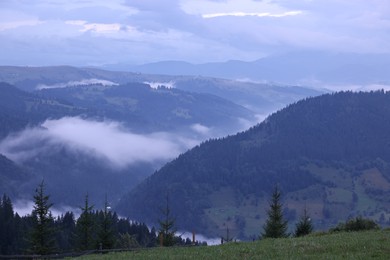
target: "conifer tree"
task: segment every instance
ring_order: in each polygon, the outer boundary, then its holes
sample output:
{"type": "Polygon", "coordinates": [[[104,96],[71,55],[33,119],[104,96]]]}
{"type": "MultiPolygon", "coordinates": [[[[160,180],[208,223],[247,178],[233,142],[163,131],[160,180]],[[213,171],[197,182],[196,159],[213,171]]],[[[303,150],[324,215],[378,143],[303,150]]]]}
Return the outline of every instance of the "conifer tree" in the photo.
{"type": "Polygon", "coordinates": [[[76,223],[77,235],[77,240],[78,246],[80,250],[87,250],[93,248],[93,232],[94,220],[92,214],[93,205],[89,205],[88,197],[88,193],[85,197],[85,202],[84,207],[80,207],[80,208],[82,212],[76,223]]]}
{"type": "Polygon", "coordinates": [[[282,210],[282,205],[280,201],[281,197],[281,193],[279,190],[278,186],[275,186],[274,192],[273,192],[271,200],[269,204],[270,207],[267,213],[268,215],[268,219],[263,227],[264,231],[262,234],[262,238],[277,238],[288,237],[287,230],[287,221],[284,220],[282,210]]]}
{"type": "Polygon", "coordinates": [[[313,230],[313,228],[310,217],[308,214],[306,207],[305,206],[303,214],[300,219],[300,221],[296,224],[295,235],[297,237],[304,236],[310,234],[313,230]]]}
{"type": "Polygon", "coordinates": [[[44,189],[45,185],[43,180],[39,185],[35,192],[34,199],[34,204],[32,213],[32,217],[34,222],[34,226],[32,230],[30,243],[32,251],[37,254],[43,255],[51,253],[54,249],[55,244],[54,231],[54,220],[50,210],[53,204],[49,202],[49,195],[46,195],[44,189]]]}
{"type": "Polygon", "coordinates": [[[15,236],[14,214],[13,207],[12,203],[9,197],[4,194],[0,202],[0,254],[9,254],[14,251],[16,237],[15,236]]]}
{"type": "Polygon", "coordinates": [[[100,231],[98,235],[99,239],[99,245],[100,245],[102,249],[109,249],[113,248],[114,244],[114,236],[112,228],[112,215],[110,211],[109,213],[109,206],[107,198],[107,195],[106,195],[102,221],[100,225],[100,231]]]}
{"type": "Polygon", "coordinates": [[[175,222],[174,218],[172,218],[169,205],[169,196],[167,193],[166,200],[166,208],[161,210],[163,215],[163,220],[159,220],[160,229],[159,230],[159,239],[162,239],[162,245],[165,246],[173,246],[174,244],[175,233],[176,231],[174,226],[175,222]]]}

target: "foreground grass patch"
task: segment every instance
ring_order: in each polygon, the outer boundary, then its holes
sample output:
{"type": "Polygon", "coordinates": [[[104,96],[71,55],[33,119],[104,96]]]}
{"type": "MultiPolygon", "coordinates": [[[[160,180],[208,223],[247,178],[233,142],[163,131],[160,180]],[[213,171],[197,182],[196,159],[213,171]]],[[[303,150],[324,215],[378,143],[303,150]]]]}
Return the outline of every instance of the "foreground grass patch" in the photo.
{"type": "Polygon", "coordinates": [[[341,258],[354,259],[368,259],[372,258],[381,259],[390,259],[390,230],[384,231],[349,232],[326,234],[320,235],[316,234],[301,238],[271,239],[267,239],[260,241],[251,242],[231,243],[219,246],[197,247],[157,248],[128,252],[99,255],[93,255],[81,257],[81,259],[257,259],[311,259],[315,258],[324,259],[337,259],[341,258]]]}

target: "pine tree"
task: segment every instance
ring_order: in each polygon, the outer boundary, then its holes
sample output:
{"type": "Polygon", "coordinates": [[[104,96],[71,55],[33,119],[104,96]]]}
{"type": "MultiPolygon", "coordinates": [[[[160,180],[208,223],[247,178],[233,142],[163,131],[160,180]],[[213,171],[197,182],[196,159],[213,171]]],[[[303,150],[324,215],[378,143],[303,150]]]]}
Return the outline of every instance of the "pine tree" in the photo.
{"type": "Polygon", "coordinates": [[[264,232],[262,233],[262,237],[265,238],[277,238],[288,237],[287,230],[287,221],[284,220],[282,212],[282,205],[280,201],[281,197],[281,193],[278,188],[277,186],[276,186],[272,195],[272,196],[271,200],[269,204],[270,208],[267,213],[268,213],[268,218],[263,228],[264,232]]]}
{"type": "Polygon", "coordinates": [[[165,246],[173,246],[174,244],[175,233],[176,231],[174,227],[175,223],[175,221],[172,217],[170,212],[169,201],[169,197],[167,193],[166,200],[166,208],[161,210],[163,215],[163,220],[159,220],[160,229],[159,230],[159,234],[160,244],[162,239],[162,245],[165,246]]]}
{"type": "Polygon", "coordinates": [[[308,214],[306,207],[304,208],[304,212],[300,219],[300,221],[296,224],[295,235],[297,237],[304,236],[310,234],[313,230],[313,228],[310,217],[308,214]]]}
{"type": "Polygon", "coordinates": [[[30,243],[32,251],[37,254],[43,255],[51,253],[54,249],[55,241],[54,235],[55,231],[53,226],[54,224],[54,220],[50,210],[53,204],[49,203],[49,195],[45,195],[44,188],[44,180],[39,185],[35,192],[34,199],[34,204],[32,213],[32,217],[34,222],[34,226],[32,230],[30,243]]]}
{"type": "Polygon", "coordinates": [[[91,212],[93,208],[93,204],[92,206],[89,205],[88,198],[88,193],[85,198],[85,203],[84,207],[80,207],[80,208],[82,212],[80,216],[77,221],[76,227],[77,231],[77,238],[78,248],[81,250],[87,250],[92,248],[93,246],[93,230],[94,222],[93,217],[91,212]]]}
{"type": "Polygon", "coordinates": [[[9,197],[4,194],[2,199],[0,199],[0,254],[9,254],[14,252],[16,238],[14,220],[14,215],[13,206],[11,201],[9,197]]]}
{"type": "Polygon", "coordinates": [[[103,213],[103,217],[102,221],[100,225],[100,231],[98,235],[99,239],[99,245],[101,249],[109,249],[113,248],[114,244],[114,236],[112,228],[112,216],[111,212],[107,211],[109,210],[108,200],[107,202],[107,197],[106,195],[104,209],[103,213]]]}

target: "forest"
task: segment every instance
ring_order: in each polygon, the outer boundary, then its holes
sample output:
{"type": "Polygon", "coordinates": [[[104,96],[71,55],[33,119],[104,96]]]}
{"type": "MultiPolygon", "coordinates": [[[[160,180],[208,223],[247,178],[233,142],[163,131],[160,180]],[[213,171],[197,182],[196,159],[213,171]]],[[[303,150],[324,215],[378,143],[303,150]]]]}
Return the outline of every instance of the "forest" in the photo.
{"type": "Polygon", "coordinates": [[[18,255],[22,254],[37,255],[59,254],[73,252],[82,252],[90,250],[129,249],[158,246],[161,242],[164,246],[181,245],[207,245],[206,242],[193,241],[188,238],[184,239],[174,233],[174,220],[163,212],[159,230],[154,227],[150,228],[144,223],[133,221],[118,216],[116,212],[112,212],[106,200],[104,209],[96,209],[88,202],[88,195],[85,196],[84,205],[80,207],[81,213],[78,217],[74,212],[69,211],[55,217],[51,212],[50,196],[45,194],[45,185],[43,181],[36,189],[34,197],[34,206],[31,214],[20,216],[14,209],[11,199],[5,193],[0,200],[0,255],[18,255]],[[169,218],[167,223],[165,217],[169,218]]]}

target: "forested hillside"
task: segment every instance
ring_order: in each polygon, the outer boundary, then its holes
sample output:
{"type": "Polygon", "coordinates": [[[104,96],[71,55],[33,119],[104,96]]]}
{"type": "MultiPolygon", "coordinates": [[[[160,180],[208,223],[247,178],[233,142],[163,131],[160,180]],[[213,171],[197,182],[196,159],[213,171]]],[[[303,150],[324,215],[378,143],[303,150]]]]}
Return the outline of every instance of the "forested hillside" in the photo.
{"type": "Polygon", "coordinates": [[[159,166],[193,144],[209,136],[225,134],[243,127],[239,120],[255,121],[253,112],[228,100],[209,94],[194,93],[161,87],[155,90],[145,83],[133,83],[107,86],[97,83],[64,87],[46,88],[32,92],[26,92],[6,83],[0,83],[0,154],[22,172],[26,173],[13,182],[10,178],[17,178],[17,174],[13,175],[14,170],[5,166],[0,168],[1,191],[11,195],[13,199],[25,198],[28,191],[44,178],[50,186],[49,191],[57,204],[77,206],[77,199],[89,192],[92,200],[99,201],[106,192],[112,201],[118,201],[121,195],[154,171],[159,166]],[[144,143],[152,142],[156,147],[145,147],[144,143]]]}
{"type": "Polygon", "coordinates": [[[388,223],[390,215],[390,170],[390,93],[380,92],[362,93],[343,92],[325,95],[300,101],[268,117],[264,122],[246,131],[230,137],[208,141],[194,148],[166,165],[123,198],[117,209],[122,213],[131,217],[153,223],[157,220],[159,206],[163,203],[164,194],[170,193],[172,211],[177,217],[177,221],[181,228],[190,230],[196,228],[210,235],[220,235],[228,226],[237,236],[248,237],[258,234],[264,221],[267,202],[272,189],[277,184],[282,191],[286,217],[293,223],[302,212],[305,204],[311,214],[317,228],[325,228],[351,216],[360,215],[373,217],[383,224],[388,223]]]}

